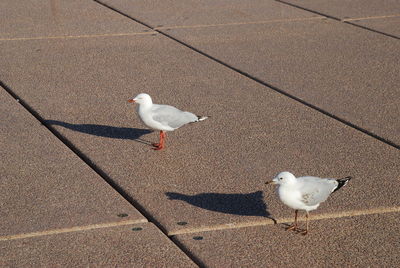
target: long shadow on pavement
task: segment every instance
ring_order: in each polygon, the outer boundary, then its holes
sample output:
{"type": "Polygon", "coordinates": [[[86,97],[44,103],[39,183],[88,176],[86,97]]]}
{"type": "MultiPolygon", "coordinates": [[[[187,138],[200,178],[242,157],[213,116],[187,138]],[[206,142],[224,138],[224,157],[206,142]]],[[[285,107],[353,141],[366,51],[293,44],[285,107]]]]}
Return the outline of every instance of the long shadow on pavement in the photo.
{"type": "Polygon", "coordinates": [[[261,216],[266,217],[272,220],[276,223],[276,221],[267,210],[267,205],[265,204],[262,191],[252,192],[254,193],[242,194],[233,194],[211,193],[203,193],[195,195],[187,195],[178,193],[170,192],[165,193],[167,197],[171,200],[181,200],[186,202],[192,205],[208,210],[215,211],[223,213],[247,216],[261,216]]]}
{"type": "Polygon", "coordinates": [[[152,133],[152,130],[144,129],[133,128],[121,127],[117,127],[104,125],[92,124],[72,124],[65,122],[54,120],[46,120],[44,124],[53,125],[58,125],[75,131],[97,136],[118,139],[126,139],[133,140],[147,144],[149,144],[149,142],[140,139],[140,137],[146,134],[152,133]]]}

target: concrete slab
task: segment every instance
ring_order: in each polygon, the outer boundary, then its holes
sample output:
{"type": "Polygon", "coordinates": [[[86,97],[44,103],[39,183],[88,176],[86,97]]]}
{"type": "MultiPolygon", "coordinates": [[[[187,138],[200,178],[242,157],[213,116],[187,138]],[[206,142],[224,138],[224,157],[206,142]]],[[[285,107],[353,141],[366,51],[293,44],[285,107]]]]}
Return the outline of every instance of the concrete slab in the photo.
{"type": "Polygon", "coordinates": [[[7,236],[12,236],[38,232],[45,232],[50,230],[102,224],[118,224],[138,222],[146,222],[145,218],[81,160],[56,138],[8,94],[4,89],[0,88],[1,103],[0,108],[1,119],[0,130],[1,157],[0,172],[1,176],[0,197],[0,238],[7,236]],[[120,214],[127,214],[122,218],[120,214]]]}
{"type": "Polygon", "coordinates": [[[3,267],[197,267],[182,251],[154,226],[150,222],[137,225],[127,225],[118,227],[94,229],[95,230],[82,231],[36,237],[30,238],[0,241],[0,266],[3,267]]]}
{"type": "Polygon", "coordinates": [[[397,0],[384,0],[380,1],[368,0],[354,0],[350,1],[336,0],[284,0],[279,2],[285,2],[293,4],[305,8],[338,18],[342,19],[355,18],[361,18],[379,16],[391,15],[400,14],[400,6],[397,0]]]}
{"type": "Polygon", "coordinates": [[[382,32],[388,34],[395,36],[400,38],[400,16],[395,16],[391,17],[377,18],[372,19],[350,20],[350,22],[354,24],[359,25],[382,32]]]}
{"type": "Polygon", "coordinates": [[[332,220],[311,221],[311,233],[305,236],[284,230],[284,225],[254,227],[179,235],[174,238],[207,267],[383,267],[396,267],[400,256],[398,245],[400,228],[399,219],[400,213],[389,213],[355,217],[343,218],[332,220]]]}
{"type": "Polygon", "coordinates": [[[375,134],[400,145],[400,123],[398,119],[400,112],[400,94],[398,88],[400,81],[399,71],[400,51],[398,40],[382,35],[332,20],[309,20],[301,21],[268,23],[260,25],[247,25],[184,29],[172,29],[167,33],[228,64],[288,93],[375,134]]]}
{"type": "Polygon", "coordinates": [[[279,171],[290,170],[297,175],[307,174],[334,177],[351,175],[356,178],[315,213],[332,213],[380,207],[399,206],[399,151],[275,92],[162,36],[140,35],[131,37],[55,40],[50,41],[38,40],[27,42],[2,42],[0,53],[5,64],[0,65],[0,74],[6,84],[38,112],[48,124],[61,133],[138,202],[169,234],[212,227],[216,225],[255,222],[271,223],[269,213],[276,218],[291,217],[293,212],[281,205],[272,188],[267,188],[263,183],[279,171]],[[140,92],[150,93],[156,103],[166,103],[200,114],[210,115],[211,119],[168,133],[166,150],[154,152],[148,144],[157,140],[157,133],[148,133],[135,114],[133,106],[126,101],[140,92]]]}
{"type": "Polygon", "coordinates": [[[106,35],[125,34],[148,31],[149,29],[125,17],[90,0],[51,0],[47,1],[35,0],[27,0],[22,4],[18,1],[0,1],[0,8],[1,12],[0,21],[0,39],[21,39],[68,36],[101,35],[106,35]]]}
{"type": "Polygon", "coordinates": [[[270,0],[255,0],[251,1],[229,0],[219,0],[215,1],[211,0],[202,1],[190,0],[183,1],[143,0],[136,1],[122,0],[98,0],[101,2],[135,18],[153,27],[192,26],[196,26],[220,24],[253,23],[269,20],[283,20],[313,18],[320,16],[270,0]]]}

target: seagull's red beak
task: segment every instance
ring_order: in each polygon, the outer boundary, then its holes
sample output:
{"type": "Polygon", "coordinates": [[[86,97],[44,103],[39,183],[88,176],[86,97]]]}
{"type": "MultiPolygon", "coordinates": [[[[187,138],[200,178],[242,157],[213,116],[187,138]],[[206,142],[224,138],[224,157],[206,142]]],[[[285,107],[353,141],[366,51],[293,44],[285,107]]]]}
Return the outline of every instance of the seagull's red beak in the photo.
{"type": "Polygon", "coordinates": [[[135,100],[133,99],[129,99],[128,102],[131,103],[135,103],[135,100]]]}

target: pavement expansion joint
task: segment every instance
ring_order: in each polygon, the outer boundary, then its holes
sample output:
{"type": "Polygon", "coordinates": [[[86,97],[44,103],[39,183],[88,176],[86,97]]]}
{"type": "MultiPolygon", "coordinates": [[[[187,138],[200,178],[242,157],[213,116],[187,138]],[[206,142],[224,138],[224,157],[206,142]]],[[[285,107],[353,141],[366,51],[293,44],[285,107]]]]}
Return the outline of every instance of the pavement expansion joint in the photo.
{"type": "Polygon", "coordinates": [[[112,6],[108,4],[101,2],[98,0],[92,0],[95,2],[100,5],[113,11],[119,14],[136,22],[148,28],[153,29],[155,28],[141,21],[136,19],[112,6]]]}
{"type": "Polygon", "coordinates": [[[341,20],[338,18],[327,14],[321,13],[317,11],[306,8],[292,3],[287,2],[280,0],[274,0],[277,2],[287,5],[306,11],[319,15],[325,17],[329,18],[339,21],[341,20]]]}
{"type": "Polygon", "coordinates": [[[75,35],[55,36],[49,36],[29,37],[8,38],[0,38],[0,41],[18,41],[37,40],[60,39],[70,39],[85,38],[89,38],[110,37],[130,36],[143,35],[149,35],[158,33],[154,31],[150,31],[148,32],[128,33],[123,33],[103,34],[83,35],[75,35]]]}
{"type": "Polygon", "coordinates": [[[349,18],[343,19],[341,20],[345,22],[348,21],[352,21],[363,20],[380,19],[387,18],[400,17],[400,14],[395,14],[393,15],[376,16],[365,17],[355,18],[349,18]]]}
{"type": "MultiPolygon", "coordinates": [[[[319,112],[365,134],[380,141],[397,149],[400,149],[400,145],[397,144],[392,141],[377,135],[376,134],[354,124],[348,121],[320,108],[319,107],[307,102],[302,99],[290,94],[285,91],[274,86],[254,76],[210,55],[203,51],[190,45],[179,39],[163,31],[157,29],[139,20],[132,17],[117,9],[106,4],[102,3],[97,0],[93,0],[97,3],[104,6],[109,8],[114,11],[130,19],[147,27],[180,44],[203,56],[204,56],[244,76],[265,86],[277,92],[319,112]]],[[[359,26],[350,22],[343,22],[339,19],[328,15],[319,13],[314,11],[305,9],[301,7],[279,0],[275,0],[275,1],[309,11],[323,17],[316,17],[316,19],[323,19],[330,18],[340,22],[355,26],[360,28],[364,28],[369,31],[378,32],[362,26],[359,26]]],[[[385,35],[395,38],[399,39],[400,38],[386,34],[385,35]]],[[[384,34],[380,32],[378,33],[384,34]]],[[[161,27],[157,28],[160,29],[161,27]]]]}
{"type": "MultiPolygon", "coordinates": [[[[400,146],[392,141],[382,137],[376,134],[354,124],[347,120],[335,115],[296,96],[288,93],[285,91],[254,76],[231,65],[215,57],[210,55],[205,52],[186,43],[176,38],[169,34],[162,31],[156,30],[157,32],[198,53],[234,71],[254,81],[271,89],[304,105],[327,116],[340,122],[367,135],[380,141],[388,145],[400,150],[400,146]]],[[[344,22],[352,25],[354,25],[349,22],[344,22]]],[[[394,37],[398,39],[400,38],[394,37]]]]}
{"type": "Polygon", "coordinates": [[[38,232],[24,233],[17,234],[4,236],[0,236],[0,241],[4,241],[20,239],[36,237],[40,236],[53,235],[64,233],[66,233],[84,231],[102,228],[107,228],[120,226],[127,225],[142,223],[146,223],[149,222],[145,219],[142,219],[138,220],[132,220],[115,222],[107,223],[95,224],[83,226],[78,226],[74,227],[57,229],[41,231],[38,232]]]}
{"type": "Polygon", "coordinates": [[[346,23],[346,24],[350,25],[366,30],[389,37],[399,40],[400,38],[400,37],[390,34],[373,29],[351,22],[353,21],[346,20],[348,21],[342,21],[342,23],[346,23]]]}
{"type": "MultiPolygon", "coordinates": [[[[175,231],[169,232],[167,236],[173,236],[183,234],[197,233],[202,232],[223,230],[230,229],[235,229],[249,227],[268,225],[274,225],[274,222],[270,220],[259,220],[261,221],[246,222],[232,223],[216,225],[201,227],[197,228],[183,229],[175,231]]],[[[377,214],[400,212],[400,207],[385,207],[381,208],[374,208],[361,210],[343,211],[333,213],[310,215],[309,222],[317,220],[334,219],[336,218],[353,217],[368,215],[377,214]]],[[[293,218],[283,218],[279,219],[276,219],[276,224],[289,223],[293,222],[293,218]]],[[[306,220],[305,217],[299,217],[297,221],[302,222],[306,220]]]]}
{"type": "Polygon", "coordinates": [[[322,16],[318,16],[316,17],[301,18],[287,19],[282,19],[266,20],[262,21],[242,22],[237,22],[218,24],[208,24],[190,25],[186,25],[166,26],[152,28],[156,31],[158,30],[177,29],[181,29],[202,28],[212,27],[229,26],[246,25],[263,24],[281,22],[294,22],[301,21],[316,20],[325,19],[327,18],[322,16]]]}
{"type": "MultiPolygon", "coordinates": [[[[82,231],[100,228],[104,228],[124,225],[148,222],[153,223],[163,234],[168,239],[184,252],[184,248],[181,247],[170,238],[161,224],[153,219],[152,216],[121,187],[117,184],[102,170],[97,166],[85,155],[70,142],[58,132],[46,123],[40,115],[13,91],[13,90],[0,80],[0,86],[9,94],[33,116],[51,132],[56,137],[62,142],[103,179],[128,202],[146,218],[146,219],[115,222],[114,223],[98,224],[68,228],[44,231],[40,232],[25,233],[6,236],[0,236],[0,241],[20,239],[39,236],[48,235],[71,232],[82,231]]],[[[196,258],[192,257],[191,259],[196,263],[196,258]]],[[[119,217],[125,217],[125,214],[120,214],[119,217]]]]}
{"type": "MultiPolygon", "coordinates": [[[[136,202],[121,186],[116,183],[99,167],[88,157],[84,154],[77,148],[73,144],[50,125],[41,117],[41,115],[15,93],[14,94],[13,90],[0,80],[0,86],[9,94],[28,112],[39,122],[44,126],[59,140],[96,173],[121,196],[128,202],[146,218],[145,222],[149,221],[150,216],[141,205],[136,202]]],[[[159,226],[156,222],[154,223],[159,226]]]]}
{"type": "MultiPolygon", "coordinates": [[[[291,3],[286,2],[281,0],[274,0],[277,2],[284,4],[306,11],[322,16],[328,18],[344,23],[351,25],[358,28],[372,32],[396,39],[400,39],[400,38],[394,35],[388,34],[371,28],[356,24],[350,22],[358,19],[343,19],[333,16],[326,14],[310,9],[291,3]]],[[[359,21],[362,18],[358,18],[359,21]]],[[[392,15],[394,16],[398,16],[399,15],[392,15]]],[[[388,17],[393,16],[389,15],[388,17]]],[[[372,18],[374,17],[370,17],[368,18],[372,18]]],[[[386,17],[384,16],[383,16],[381,17],[386,17]]]]}
{"type": "MultiPolygon", "coordinates": [[[[367,135],[380,141],[397,149],[400,149],[400,145],[397,144],[392,141],[385,138],[379,136],[374,133],[369,131],[333,114],[300,98],[290,94],[283,90],[256,77],[248,73],[226,63],[182,41],[162,31],[157,31],[167,37],[200,54],[228,68],[248,78],[277,92],[298,102],[308,107],[340,122],[367,135]]],[[[352,25],[354,25],[349,22],[344,22],[352,25]]]]}
{"type": "MultiPolygon", "coordinates": [[[[116,183],[86,156],[76,148],[63,136],[50,126],[45,124],[45,122],[37,112],[22,100],[20,102],[23,107],[42,123],[59,139],[110,185],[114,189],[149,220],[144,219],[104,223],[48,230],[36,232],[15,234],[14,235],[0,236],[0,241],[12,240],[74,232],[78,232],[103,228],[109,228],[141,223],[152,222],[167,237],[172,241],[194,261],[195,258],[185,247],[173,240],[172,236],[182,234],[229,229],[235,229],[239,228],[274,224],[272,220],[266,219],[251,222],[222,224],[195,228],[190,228],[173,231],[168,233],[160,223],[152,220],[152,216],[131,197],[116,183]]],[[[296,97],[289,94],[282,90],[271,85],[212,56],[176,38],[161,31],[162,29],[183,28],[193,28],[251,24],[258,24],[276,22],[315,20],[324,19],[328,18],[374,32],[384,34],[380,32],[361,26],[351,23],[350,20],[343,20],[282,1],[276,0],[278,2],[319,15],[320,16],[298,19],[287,19],[242,23],[185,26],[157,27],[152,27],[112,7],[95,0],[95,2],[147,27],[150,32],[109,34],[65,36],[33,37],[9,38],[0,39],[0,41],[10,41],[27,40],[50,39],[84,38],[105,37],[129,36],[140,35],[153,35],[159,33],[180,44],[214,61],[259,83],[326,115],[362,132],[391,146],[400,149],[399,145],[380,137],[349,122],[325,111],[296,97]]],[[[384,208],[375,208],[360,210],[335,212],[331,213],[311,215],[311,221],[315,220],[351,217],[366,215],[400,212],[400,207],[388,207],[384,208]]],[[[0,81],[0,85],[19,102],[19,97],[14,93],[0,81]]],[[[283,223],[292,222],[293,218],[282,218],[277,220],[277,223],[283,223]]],[[[304,218],[299,218],[299,221],[304,221],[304,218]]],[[[198,259],[195,263],[202,263],[198,259]]]]}

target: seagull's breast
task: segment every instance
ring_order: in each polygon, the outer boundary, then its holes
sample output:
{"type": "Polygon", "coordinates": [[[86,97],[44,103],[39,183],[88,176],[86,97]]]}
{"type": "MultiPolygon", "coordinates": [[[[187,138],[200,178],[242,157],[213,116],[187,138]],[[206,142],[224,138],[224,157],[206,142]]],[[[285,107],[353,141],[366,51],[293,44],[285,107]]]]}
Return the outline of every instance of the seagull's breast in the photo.
{"type": "Polygon", "coordinates": [[[278,193],[280,198],[283,203],[293,209],[300,210],[305,210],[309,211],[317,208],[318,206],[319,205],[314,206],[310,206],[303,202],[304,198],[304,195],[298,190],[293,187],[282,185],[278,188],[278,193]]]}

